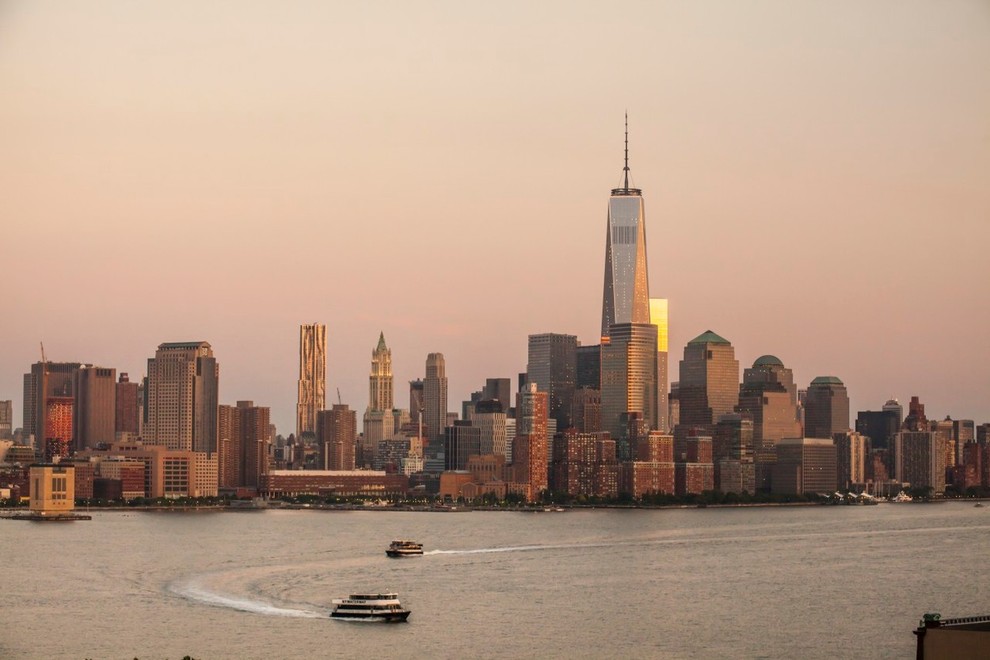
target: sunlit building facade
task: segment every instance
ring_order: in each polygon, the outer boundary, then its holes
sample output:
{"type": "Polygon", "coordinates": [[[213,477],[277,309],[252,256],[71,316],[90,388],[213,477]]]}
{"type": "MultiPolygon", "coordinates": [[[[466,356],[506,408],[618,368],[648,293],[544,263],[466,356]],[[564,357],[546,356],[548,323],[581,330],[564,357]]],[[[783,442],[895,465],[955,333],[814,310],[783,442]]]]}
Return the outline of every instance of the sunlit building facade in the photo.
{"type": "Polygon", "coordinates": [[[315,433],[317,413],[325,408],[326,396],[325,388],[326,378],[326,325],[316,323],[300,325],[299,356],[299,377],[297,387],[297,413],[296,436],[300,437],[305,433],[315,433]]]}
{"type": "Polygon", "coordinates": [[[735,358],[734,349],[729,341],[709,330],[690,341],[684,349],[684,357],[680,362],[680,374],[678,383],[679,421],[681,425],[701,428],[710,433],[713,426],[722,415],[734,413],[739,397],[739,363],[735,358]]]}
{"type": "Polygon", "coordinates": [[[213,453],[217,451],[219,368],[208,341],[164,343],[159,346],[155,357],[148,360],[148,378],[146,412],[147,417],[143,438],[147,444],[159,445],[171,450],[213,453]]]}
{"type": "Polygon", "coordinates": [[[650,298],[650,323],[657,327],[657,366],[658,370],[657,383],[657,429],[667,433],[670,429],[669,410],[669,403],[668,330],[669,309],[668,300],[660,298],[650,298]]]}
{"type": "Polygon", "coordinates": [[[655,325],[627,323],[612,325],[609,337],[603,337],[601,352],[601,422],[603,430],[609,432],[614,439],[626,436],[626,414],[637,413],[650,430],[658,429],[657,392],[658,367],[657,330],[655,325]]]}
{"type": "Polygon", "coordinates": [[[601,333],[603,337],[609,336],[610,328],[617,324],[649,324],[650,320],[645,219],[645,208],[641,190],[629,187],[628,142],[628,127],[627,123],[623,186],[612,190],[608,205],[601,333]]]}

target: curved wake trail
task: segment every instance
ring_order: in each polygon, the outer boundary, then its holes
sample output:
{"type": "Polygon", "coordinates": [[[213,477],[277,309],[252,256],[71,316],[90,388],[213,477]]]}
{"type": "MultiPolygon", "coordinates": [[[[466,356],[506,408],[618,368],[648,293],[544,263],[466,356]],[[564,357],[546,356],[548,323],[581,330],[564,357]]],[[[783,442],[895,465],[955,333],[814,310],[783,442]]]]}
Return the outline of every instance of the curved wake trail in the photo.
{"type": "Polygon", "coordinates": [[[322,618],[328,615],[324,612],[319,612],[315,610],[280,607],[264,601],[227,595],[213,591],[193,580],[185,583],[174,583],[168,586],[168,590],[173,593],[184,598],[212,606],[228,608],[251,613],[273,616],[304,618],[322,618]]]}

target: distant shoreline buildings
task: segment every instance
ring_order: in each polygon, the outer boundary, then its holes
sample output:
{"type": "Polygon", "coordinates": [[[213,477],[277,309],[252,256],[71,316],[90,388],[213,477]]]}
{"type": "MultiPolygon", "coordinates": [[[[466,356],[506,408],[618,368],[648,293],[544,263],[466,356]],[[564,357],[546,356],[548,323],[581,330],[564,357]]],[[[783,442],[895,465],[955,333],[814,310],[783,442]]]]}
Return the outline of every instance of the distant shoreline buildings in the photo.
{"type": "Polygon", "coordinates": [[[427,354],[423,373],[409,382],[409,409],[396,407],[391,353],[382,330],[371,354],[367,403],[358,432],[358,409],[339,399],[327,410],[326,324],[300,324],[295,432],[283,437],[272,424],[270,409],[247,401],[220,403],[220,367],[209,342],[165,342],[148,361],[146,378],[133,381],[113,368],[41,359],[23,377],[23,427],[13,429],[13,401],[0,401],[0,496],[29,497],[27,465],[42,460],[72,467],[74,497],[107,499],[256,496],[438,497],[445,500],[526,501],[563,497],[584,501],[627,501],[707,493],[799,495],[849,490],[890,496],[905,488],[936,497],[947,492],[990,494],[990,423],[976,424],[971,420],[929,420],[918,396],[910,400],[907,416],[894,398],[877,411],[859,411],[853,428],[846,384],[834,375],[819,376],[799,390],[790,369],[775,355],[763,355],[741,373],[731,341],[708,329],[686,343],[674,383],[668,377],[669,300],[650,297],[647,263],[645,203],[641,189],[631,187],[627,119],[622,184],[608,196],[600,342],[582,346],[574,333],[541,332],[528,335],[525,372],[488,376],[455,413],[450,411],[446,359],[440,351],[427,354]]]}

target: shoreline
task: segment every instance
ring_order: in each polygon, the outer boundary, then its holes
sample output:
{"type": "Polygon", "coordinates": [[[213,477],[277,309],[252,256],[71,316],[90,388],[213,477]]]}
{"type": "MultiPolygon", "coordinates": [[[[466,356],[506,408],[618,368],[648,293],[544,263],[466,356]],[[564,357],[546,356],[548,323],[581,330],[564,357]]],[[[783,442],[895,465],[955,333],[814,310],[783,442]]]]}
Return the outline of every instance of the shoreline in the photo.
{"type": "MultiPolygon", "coordinates": [[[[204,513],[227,512],[242,513],[274,510],[343,511],[445,513],[483,512],[548,513],[565,513],[571,511],[602,509],[613,510],[674,510],[697,509],[739,509],[793,507],[849,507],[876,506],[882,504],[940,504],[955,502],[975,505],[990,501],[990,497],[963,500],[947,499],[922,502],[880,502],[875,505],[853,504],[832,504],[820,502],[764,502],[760,503],[698,504],[631,505],[619,504],[555,504],[542,506],[514,507],[458,505],[438,506],[417,505],[369,506],[351,504],[280,504],[272,506],[241,507],[224,504],[206,505],[175,505],[80,507],[73,510],[72,516],[86,516],[94,512],[145,512],[204,513]]],[[[0,519],[35,519],[28,510],[20,508],[0,510],[0,519]]]]}

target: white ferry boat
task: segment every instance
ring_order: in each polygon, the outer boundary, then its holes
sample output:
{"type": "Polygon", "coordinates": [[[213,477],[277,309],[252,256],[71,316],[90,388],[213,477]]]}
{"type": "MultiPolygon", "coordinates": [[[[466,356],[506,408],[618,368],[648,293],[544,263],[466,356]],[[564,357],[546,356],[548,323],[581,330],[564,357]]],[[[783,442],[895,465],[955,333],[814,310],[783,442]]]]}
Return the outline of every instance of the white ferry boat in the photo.
{"type": "Polygon", "coordinates": [[[348,598],[332,600],[334,608],[330,615],[331,618],[346,620],[354,620],[390,622],[405,622],[410,614],[410,610],[402,608],[396,593],[379,593],[377,594],[351,594],[348,598]]]}
{"type": "Polygon", "coordinates": [[[408,540],[393,540],[386,551],[387,556],[392,557],[403,557],[408,556],[423,555],[423,545],[417,542],[408,540]]]}

